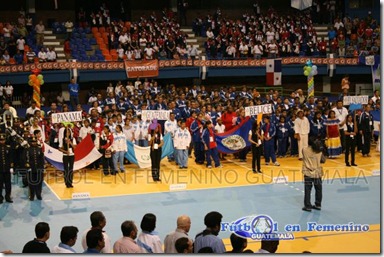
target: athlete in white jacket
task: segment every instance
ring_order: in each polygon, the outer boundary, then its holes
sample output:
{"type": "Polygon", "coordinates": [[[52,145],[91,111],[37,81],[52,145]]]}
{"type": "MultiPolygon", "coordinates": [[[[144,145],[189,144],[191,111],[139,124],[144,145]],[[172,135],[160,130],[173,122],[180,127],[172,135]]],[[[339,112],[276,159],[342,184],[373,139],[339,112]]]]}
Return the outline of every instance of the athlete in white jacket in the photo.
{"type": "Polygon", "coordinates": [[[125,134],[122,132],[122,128],[120,125],[116,125],[116,131],[113,135],[113,143],[111,147],[113,152],[114,152],[113,156],[113,160],[115,171],[115,173],[118,172],[117,163],[118,161],[120,165],[120,170],[121,172],[125,172],[124,163],[124,156],[127,151],[127,147],[126,138],[125,134]]]}

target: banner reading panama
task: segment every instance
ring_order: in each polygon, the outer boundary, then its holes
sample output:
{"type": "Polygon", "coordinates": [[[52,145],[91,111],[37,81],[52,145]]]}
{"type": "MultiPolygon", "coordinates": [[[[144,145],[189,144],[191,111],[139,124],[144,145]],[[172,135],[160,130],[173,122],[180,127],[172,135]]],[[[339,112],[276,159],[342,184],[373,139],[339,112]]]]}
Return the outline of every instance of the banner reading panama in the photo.
{"type": "Polygon", "coordinates": [[[58,123],[67,122],[71,122],[82,121],[82,112],[80,111],[74,111],[76,112],[71,112],[53,113],[52,116],[52,122],[53,124],[58,123]]]}
{"type": "Polygon", "coordinates": [[[250,130],[252,129],[252,125],[256,120],[250,117],[246,117],[246,119],[241,123],[229,131],[222,133],[216,134],[216,139],[217,147],[219,152],[228,154],[235,153],[241,151],[245,147],[251,146],[251,144],[248,139],[248,135],[250,130]]]}

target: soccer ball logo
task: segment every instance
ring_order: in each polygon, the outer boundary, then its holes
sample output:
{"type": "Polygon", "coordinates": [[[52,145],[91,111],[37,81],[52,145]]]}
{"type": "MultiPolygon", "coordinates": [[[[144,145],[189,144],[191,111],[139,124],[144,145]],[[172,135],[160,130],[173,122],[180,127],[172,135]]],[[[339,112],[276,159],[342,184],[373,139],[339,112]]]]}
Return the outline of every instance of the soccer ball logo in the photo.
{"type": "Polygon", "coordinates": [[[255,217],[252,223],[252,228],[254,233],[271,233],[272,231],[273,222],[271,218],[267,216],[259,216],[255,217]]]}

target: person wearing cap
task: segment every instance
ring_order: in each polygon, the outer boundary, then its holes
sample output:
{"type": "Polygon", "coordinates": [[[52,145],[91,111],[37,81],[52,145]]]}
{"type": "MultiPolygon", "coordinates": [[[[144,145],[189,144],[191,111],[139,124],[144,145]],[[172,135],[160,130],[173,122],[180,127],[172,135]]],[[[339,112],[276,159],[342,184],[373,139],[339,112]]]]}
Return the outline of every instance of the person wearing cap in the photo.
{"type": "Polygon", "coordinates": [[[13,166],[10,146],[6,145],[6,135],[4,134],[0,134],[0,204],[3,203],[4,198],[2,193],[3,191],[3,184],[5,187],[5,198],[6,202],[11,203],[13,202],[11,198],[11,175],[10,170],[11,166],[13,166]]]}
{"type": "MultiPolygon", "coordinates": [[[[44,166],[44,154],[42,148],[37,144],[38,139],[34,136],[33,136],[30,141],[31,144],[27,151],[27,167],[29,167],[29,170],[27,174],[27,178],[29,189],[29,201],[33,201],[36,195],[37,200],[42,200],[42,195],[41,197],[42,189],[43,178],[44,166]]],[[[39,133],[39,131],[36,132],[39,133]]]]}
{"type": "Polygon", "coordinates": [[[297,118],[296,118],[294,123],[295,137],[296,138],[298,142],[299,156],[299,160],[302,160],[303,156],[302,152],[304,148],[308,146],[308,137],[310,130],[310,124],[308,120],[304,115],[304,114],[303,110],[298,110],[297,113],[297,118]]]}
{"type": "Polygon", "coordinates": [[[73,125],[72,123],[67,123],[69,124],[64,124],[64,126],[59,132],[59,151],[63,152],[63,157],[64,173],[65,183],[67,188],[73,188],[72,182],[73,178],[74,156],[74,150],[76,147],[76,142],[74,138],[72,129],[73,125]]]}

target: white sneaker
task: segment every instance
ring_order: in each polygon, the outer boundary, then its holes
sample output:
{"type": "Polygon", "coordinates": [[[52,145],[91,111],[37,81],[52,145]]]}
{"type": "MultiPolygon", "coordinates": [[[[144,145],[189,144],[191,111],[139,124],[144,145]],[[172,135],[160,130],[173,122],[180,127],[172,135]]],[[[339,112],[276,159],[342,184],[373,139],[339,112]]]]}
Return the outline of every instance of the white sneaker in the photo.
{"type": "Polygon", "coordinates": [[[209,169],[213,167],[211,166],[207,166],[208,169],[209,167],[209,169]]]}
{"type": "Polygon", "coordinates": [[[274,166],[280,166],[280,164],[276,161],[274,164],[274,166]]]}

